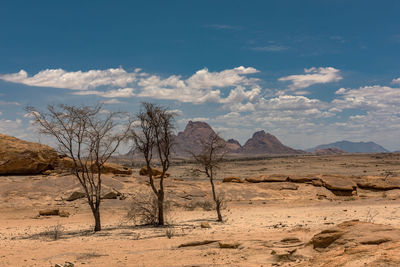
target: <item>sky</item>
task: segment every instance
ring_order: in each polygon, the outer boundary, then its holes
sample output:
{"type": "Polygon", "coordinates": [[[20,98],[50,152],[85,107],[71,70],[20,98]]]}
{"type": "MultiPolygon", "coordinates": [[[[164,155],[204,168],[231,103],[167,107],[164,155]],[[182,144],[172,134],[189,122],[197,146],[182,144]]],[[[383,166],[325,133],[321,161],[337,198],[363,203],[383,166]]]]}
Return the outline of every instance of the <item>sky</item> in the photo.
{"type": "Polygon", "coordinates": [[[142,101],[149,101],[168,107],[179,115],[176,120],[178,130],[183,130],[189,120],[207,122],[226,139],[235,137],[242,145],[255,131],[264,130],[276,136],[286,145],[299,149],[305,149],[321,144],[343,140],[356,141],[373,141],[392,151],[400,149],[400,1],[340,0],[292,0],[244,1],[240,0],[166,1],[76,1],[36,1],[2,0],[0,6],[0,132],[33,141],[45,141],[36,131],[24,109],[28,104],[44,111],[49,104],[91,105],[103,103],[105,110],[137,113],[142,101]]]}

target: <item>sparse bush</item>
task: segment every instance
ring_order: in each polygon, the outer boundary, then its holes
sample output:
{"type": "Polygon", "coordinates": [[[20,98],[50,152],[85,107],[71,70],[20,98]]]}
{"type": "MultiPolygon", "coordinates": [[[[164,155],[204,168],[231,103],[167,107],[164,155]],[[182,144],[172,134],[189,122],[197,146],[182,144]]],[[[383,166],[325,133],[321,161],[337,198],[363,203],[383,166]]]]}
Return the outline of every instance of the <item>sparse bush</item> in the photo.
{"type": "MultiPolygon", "coordinates": [[[[127,220],[132,222],[136,225],[151,225],[155,226],[159,224],[158,218],[159,220],[158,200],[156,196],[151,192],[146,192],[142,193],[138,193],[134,196],[127,213],[126,218],[127,220]]],[[[164,216],[170,211],[170,201],[164,201],[164,216]]]]}
{"type": "Polygon", "coordinates": [[[58,224],[56,225],[47,227],[46,229],[41,235],[55,241],[61,238],[62,234],[63,234],[64,228],[62,225],[58,224]]]}
{"type": "Polygon", "coordinates": [[[187,203],[184,207],[187,210],[192,211],[199,207],[200,208],[206,211],[210,211],[214,209],[215,209],[215,207],[213,203],[208,200],[203,200],[205,201],[192,201],[187,203]]]}

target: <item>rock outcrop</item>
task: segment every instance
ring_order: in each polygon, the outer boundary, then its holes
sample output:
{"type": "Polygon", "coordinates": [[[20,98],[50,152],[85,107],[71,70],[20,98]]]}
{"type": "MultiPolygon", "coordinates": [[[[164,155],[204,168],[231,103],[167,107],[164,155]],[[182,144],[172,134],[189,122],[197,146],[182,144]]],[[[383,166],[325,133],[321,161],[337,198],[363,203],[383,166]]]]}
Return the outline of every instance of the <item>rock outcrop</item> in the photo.
{"type": "MultiPolygon", "coordinates": [[[[117,164],[111,163],[106,163],[103,165],[102,172],[104,174],[113,174],[126,175],[130,175],[132,174],[132,170],[130,168],[122,166],[117,164]]],[[[68,157],[59,157],[55,165],[56,165],[56,169],[60,171],[70,171],[74,169],[74,164],[72,159],[68,157]]],[[[96,173],[96,169],[94,165],[92,165],[92,169],[94,173],[96,173]]]]}
{"type": "Polygon", "coordinates": [[[2,134],[0,134],[0,175],[28,175],[39,174],[45,171],[53,168],[58,158],[56,151],[52,148],[48,146],[37,143],[24,141],[17,138],[2,134]]]}
{"type": "MultiPolygon", "coordinates": [[[[161,176],[162,172],[162,171],[156,168],[152,167],[151,169],[152,173],[152,176],[155,178],[157,178],[161,176]]],[[[139,170],[139,174],[143,176],[147,176],[149,175],[149,171],[146,166],[144,166],[139,170]]],[[[169,177],[170,175],[169,173],[165,173],[165,177],[169,177]]]]}
{"type": "Polygon", "coordinates": [[[380,266],[400,266],[400,230],[387,225],[374,224],[369,222],[353,221],[347,221],[336,226],[325,230],[315,235],[310,242],[316,250],[320,252],[302,266],[367,266],[371,267],[380,266]]]}

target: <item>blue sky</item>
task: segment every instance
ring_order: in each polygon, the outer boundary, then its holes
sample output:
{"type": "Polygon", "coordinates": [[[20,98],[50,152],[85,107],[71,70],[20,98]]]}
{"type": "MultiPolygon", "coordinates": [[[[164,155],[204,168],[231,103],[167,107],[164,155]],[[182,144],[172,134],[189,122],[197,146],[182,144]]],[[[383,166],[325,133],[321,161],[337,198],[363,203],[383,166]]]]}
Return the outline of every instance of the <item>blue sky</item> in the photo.
{"type": "Polygon", "coordinates": [[[179,113],[178,127],[181,131],[188,120],[204,120],[227,138],[237,138],[242,144],[257,130],[262,129],[275,135],[285,144],[297,148],[308,148],[319,144],[341,140],[362,141],[375,141],[390,150],[400,150],[400,27],[400,1],[354,1],[330,0],[300,1],[294,0],[264,1],[61,1],[4,1],[0,2],[0,132],[31,140],[39,140],[23,109],[27,104],[44,109],[49,104],[91,104],[103,102],[107,110],[121,110],[136,113],[141,101],[150,101],[166,105],[179,113]]]}

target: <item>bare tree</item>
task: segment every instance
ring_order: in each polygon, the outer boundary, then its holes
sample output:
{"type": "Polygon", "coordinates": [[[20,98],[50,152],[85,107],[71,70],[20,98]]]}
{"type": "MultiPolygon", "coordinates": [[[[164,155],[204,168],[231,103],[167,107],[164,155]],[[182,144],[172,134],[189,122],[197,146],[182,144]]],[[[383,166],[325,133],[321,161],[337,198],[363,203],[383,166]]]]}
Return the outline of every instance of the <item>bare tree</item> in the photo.
{"type": "Polygon", "coordinates": [[[218,221],[223,221],[221,210],[223,206],[223,199],[221,194],[217,194],[214,183],[214,177],[216,173],[217,169],[219,169],[225,154],[225,150],[226,146],[224,140],[220,138],[218,134],[214,133],[209,136],[208,139],[202,141],[202,151],[198,154],[191,152],[192,156],[196,162],[200,165],[200,168],[195,170],[196,171],[203,173],[208,177],[210,182],[212,191],[213,199],[216,205],[216,210],[218,218],[218,221]]]}
{"type": "Polygon", "coordinates": [[[166,108],[156,105],[156,104],[144,102],[142,105],[142,110],[136,115],[139,125],[136,130],[132,130],[132,136],[136,150],[143,154],[148,172],[150,186],[157,198],[158,208],[158,220],[157,225],[164,225],[164,200],[165,196],[164,185],[164,178],[166,177],[166,173],[170,166],[170,161],[171,149],[173,145],[173,134],[175,113],[166,108]],[[157,159],[162,168],[158,186],[155,184],[152,170],[153,156],[157,159]]]}
{"type": "Polygon", "coordinates": [[[71,158],[73,163],[73,173],[79,181],[85,193],[95,221],[94,231],[101,231],[100,208],[101,200],[102,170],[104,165],[118,148],[120,144],[128,135],[130,128],[130,123],[126,126],[122,126],[123,121],[121,119],[124,114],[120,112],[102,112],[101,106],[73,106],[61,104],[56,106],[50,104],[47,108],[47,112],[41,112],[32,107],[27,107],[26,109],[34,119],[34,121],[39,127],[41,133],[54,137],[58,143],[58,148],[59,152],[71,158]]]}

